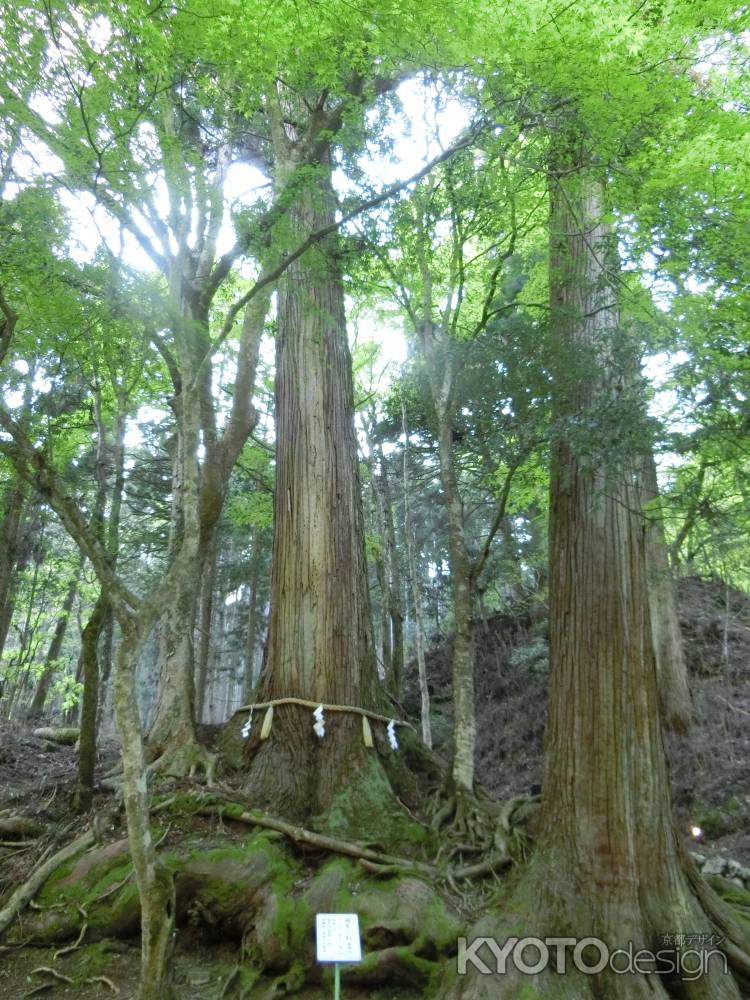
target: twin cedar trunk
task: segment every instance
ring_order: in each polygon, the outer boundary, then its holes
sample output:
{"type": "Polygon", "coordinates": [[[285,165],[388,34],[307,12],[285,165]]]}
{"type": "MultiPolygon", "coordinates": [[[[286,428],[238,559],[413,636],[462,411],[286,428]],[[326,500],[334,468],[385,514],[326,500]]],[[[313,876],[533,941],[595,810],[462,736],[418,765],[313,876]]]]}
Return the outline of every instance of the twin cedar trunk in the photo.
{"type": "MultiPolygon", "coordinates": [[[[564,159],[551,179],[551,297],[553,348],[557,355],[556,424],[559,432],[552,463],[550,543],[550,621],[551,687],[544,785],[542,850],[554,859],[556,887],[569,910],[585,915],[588,926],[575,928],[604,938],[611,947],[657,947],[661,935],[710,929],[688,885],[671,813],[669,781],[660,719],[658,675],[651,628],[637,448],[624,445],[620,453],[597,452],[595,423],[614,410],[629,378],[617,369],[619,318],[615,289],[616,257],[610,230],[604,222],[603,186],[574,160],[564,159]]],[[[607,997],[665,995],[653,977],[614,976],[608,986],[607,997]]],[[[738,996],[731,977],[713,977],[683,988],[685,997],[738,996]]]]}
{"type": "MultiPolygon", "coordinates": [[[[363,517],[355,437],[351,359],[347,342],[343,286],[336,256],[336,237],[331,237],[292,263],[279,284],[275,418],[277,430],[275,509],[270,621],[262,698],[296,696],[321,702],[373,708],[377,702],[377,679],[367,583],[363,517]]],[[[276,812],[296,814],[323,809],[356,767],[362,753],[361,719],[340,714],[329,720],[325,738],[318,745],[309,712],[285,706],[275,713],[272,737],[254,753],[249,785],[255,795],[273,801],[276,812]]],[[[333,221],[335,204],[330,182],[330,159],[325,154],[313,182],[302,191],[289,215],[293,245],[333,221]]]]}

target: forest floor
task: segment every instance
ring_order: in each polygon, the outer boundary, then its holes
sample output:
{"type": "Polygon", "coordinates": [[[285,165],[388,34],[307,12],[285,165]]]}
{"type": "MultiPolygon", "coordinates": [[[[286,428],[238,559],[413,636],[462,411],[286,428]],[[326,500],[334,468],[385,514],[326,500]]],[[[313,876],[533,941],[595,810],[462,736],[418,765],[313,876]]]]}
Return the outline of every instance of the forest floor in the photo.
{"type": "MultiPolygon", "coordinates": [[[[687,580],[680,585],[680,611],[695,703],[696,722],[690,736],[670,739],[675,811],[691,850],[737,860],[744,866],[750,865],[750,598],[714,581],[687,580]],[[689,837],[693,824],[705,831],[700,845],[689,837]]],[[[499,801],[530,792],[541,776],[548,665],[544,610],[529,613],[491,616],[477,628],[478,777],[499,801]]],[[[0,998],[10,1000],[39,995],[86,1000],[132,996],[137,980],[140,954],[136,935],[96,941],[54,957],[69,941],[50,946],[0,949],[0,998]],[[49,968],[71,981],[51,976],[49,968]]],[[[31,727],[0,725],[0,816],[15,813],[38,818],[51,830],[51,850],[69,841],[83,829],[87,819],[75,816],[71,809],[77,754],[75,748],[60,746],[34,736],[31,727]]],[[[230,988],[239,948],[220,939],[210,943],[184,924],[178,933],[175,957],[176,987],[179,1000],[214,1000],[271,995],[272,979],[243,994],[230,988]]],[[[181,813],[164,822],[163,849],[217,850],[217,844],[246,843],[248,834],[233,824],[181,813]]],[[[450,641],[433,644],[427,663],[431,681],[436,749],[447,748],[450,731],[450,641]]],[[[0,903],[28,874],[40,853],[33,840],[28,845],[0,846],[0,903]]],[[[366,989],[346,985],[346,1000],[410,1000],[427,994],[407,987],[392,988],[387,985],[366,989]]],[[[97,781],[117,763],[117,741],[104,740],[98,750],[97,781]]],[[[326,983],[294,992],[302,1000],[322,1000],[333,993],[326,983]]],[[[104,841],[114,848],[124,835],[124,821],[116,816],[114,829],[106,831],[104,841]]],[[[92,816],[112,802],[112,793],[99,789],[92,816]]],[[[405,707],[413,713],[418,703],[411,678],[405,694],[405,707]]]]}

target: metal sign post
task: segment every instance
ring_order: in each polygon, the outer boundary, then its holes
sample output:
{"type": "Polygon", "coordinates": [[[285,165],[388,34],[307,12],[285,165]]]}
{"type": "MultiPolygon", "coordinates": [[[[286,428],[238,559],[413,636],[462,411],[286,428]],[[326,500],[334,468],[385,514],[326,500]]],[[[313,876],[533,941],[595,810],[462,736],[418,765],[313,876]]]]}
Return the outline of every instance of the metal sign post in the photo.
{"type": "Polygon", "coordinates": [[[362,960],[358,914],[316,914],[316,944],[317,962],[334,964],[334,1000],[340,1000],[340,963],[356,963],[362,960]]]}

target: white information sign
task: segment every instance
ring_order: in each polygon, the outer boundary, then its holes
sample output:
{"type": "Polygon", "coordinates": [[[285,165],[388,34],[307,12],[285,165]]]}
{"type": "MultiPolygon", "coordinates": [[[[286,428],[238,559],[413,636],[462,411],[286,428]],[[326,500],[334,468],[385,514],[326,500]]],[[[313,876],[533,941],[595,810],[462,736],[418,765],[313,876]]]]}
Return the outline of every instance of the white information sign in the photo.
{"type": "Polygon", "coordinates": [[[353,963],[362,961],[358,915],[347,913],[318,913],[316,917],[316,949],[318,962],[353,963]]]}

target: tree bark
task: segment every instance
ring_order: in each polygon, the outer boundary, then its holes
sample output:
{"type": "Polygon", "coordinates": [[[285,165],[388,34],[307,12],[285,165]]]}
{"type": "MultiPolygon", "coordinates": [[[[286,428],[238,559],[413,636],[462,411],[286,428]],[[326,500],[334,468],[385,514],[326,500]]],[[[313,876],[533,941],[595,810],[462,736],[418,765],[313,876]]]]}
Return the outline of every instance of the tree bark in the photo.
{"type": "Polygon", "coordinates": [[[381,444],[377,444],[371,439],[370,443],[373,459],[377,457],[378,471],[373,460],[371,475],[373,492],[375,496],[382,547],[382,554],[376,566],[379,584],[382,592],[382,632],[383,662],[388,690],[393,698],[400,699],[402,691],[404,660],[402,584],[394,522],[392,494],[386,459],[381,444]]]}
{"type": "MultiPolygon", "coordinates": [[[[121,516],[125,485],[125,446],[124,439],[126,424],[125,400],[120,398],[114,426],[113,457],[113,480],[107,525],[106,545],[110,555],[112,569],[116,569],[118,559],[121,516]]],[[[108,695],[114,649],[114,616],[112,606],[106,609],[102,631],[100,693],[97,715],[97,731],[102,727],[110,702],[108,695]]]]}
{"type": "Polygon", "coordinates": [[[402,693],[404,666],[404,642],[403,627],[404,615],[402,591],[403,587],[399,557],[399,551],[396,541],[393,507],[393,498],[388,470],[382,448],[380,447],[381,480],[384,504],[386,553],[390,576],[390,594],[389,605],[391,621],[392,641],[391,652],[392,656],[391,693],[396,699],[400,699],[402,693]]]}
{"type": "MultiPolygon", "coordinates": [[[[535,937],[600,938],[609,948],[662,949],[664,935],[723,933],[728,959],[747,975],[749,935],[703,882],[681,843],[673,822],[659,705],[659,687],[650,621],[643,524],[637,485],[640,442],[594,441],[600,420],[610,421],[620,394],[633,381],[616,367],[619,327],[613,235],[602,219],[605,209],[602,183],[584,167],[576,136],[556,151],[551,177],[550,264],[551,329],[555,362],[555,439],[551,476],[550,549],[550,641],[551,681],[540,831],[535,858],[508,906],[516,926],[523,919],[535,937]]],[[[736,983],[715,961],[699,979],[676,981],[640,971],[613,975],[606,966],[599,974],[534,977],[534,992],[570,998],[605,997],[609,1000],[642,1000],[673,996],[685,1000],[714,1000],[740,997],[736,983]]],[[[448,991],[450,998],[520,997],[531,989],[518,969],[513,975],[469,976],[448,991]]]]}
{"type": "MultiPolygon", "coordinates": [[[[173,456],[173,506],[170,545],[171,572],[168,581],[168,596],[159,625],[159,680],[156,707],[147,738],[148,755],[156,767],[177,774],[194,767],[197,759],[205,757],[195,731],[194,624],[200,584],[200,569],[212,544],[223,506],[231,470],[257,419],[251,403],[261,336],[270,302],[270,289],[252,299],[246,309],[241,333],[234,395],[231,412],[222,436],[216,433],[212,399],[206,375],[211,369],[201,363],[208,345],[207,317],[199,303],[185,303],[185,336],[178,341],[179,394],[174,399],[176,429],[173,456]],[[198,446],[202,434],[206,458],[199,464],[198,446]]],[[[175,297],[181,295],[180,285],[175,276],[175,297]]]]}
{"type": "Polygon", "coordinates": [[[407,555],[415,622],[415,640],[420,696],[420,713],[422,740],[428,748],[432,747],[429,688],[426,669],[425,654],[424,628],[422,614],[422,600],[417,569],[411,510],[409,475],[410,447],[405,405],[402,400],[402,426],[404,437],[403,472],[403,486],[407,555]]]}
{"type": "Polygon", "coordinates": [[[3,651],[12,619],[14,606],[15,572],[23,531],[23,514],[28,491],[25,483],[18,476],[8,486],[6,493],[2,524],[0,528],[0,657],[3,651]]]}
{"type": "MultiPolygon", "coordinates": [[[[264,699],[286,696],[371,708],[379,701],[367,581],[363,515],[354,424],[352,368],[346,330],[343,284],[336,256],[336,239],[331,237],[293,262],[280,281],[277,340],[276,409],[277,446],[271,603],[265,667],[260,688],[264,699]]],[[[343,716],[329,721],[324,739],[317,741],[310,712],[284,705],[277,712],[270,738],[262,743],[253,758],[247,789],[261,801],[271,801],[275,810],[295,816],[325,809],[363,759],[361,720],[343,716]]],[[[335,201],[331,185],[331,152],[321,139],[322,154],[309,183],[290,208],[286,224],[295,243],[334,220],[335,201]]],[[[282,184],[294,168],[296,150],[280,119],[273,130],[278,182],[282,184]]]]}
{"type": "MultiPolygon", "coordinates": [[[[655,945],[660,933],[710,928],[688,884],[671,812],[669,781],[660,720],[658,675],[650,621],[643,525],[636,485],[637,455],[623,453],[610,466],[608,457],[570,435],[559,440],[554,450],[551,480],[550,561],[550,705],[542,804],[544,843],[563,867],[558,876],[575,894],[572,910],[587,913],[587,928],[614,947],[629,941],[643,948],[655,945]]],[[[557,371],[556,422],[598,420],[603,402],[613,406],[627,381],[614,365],[619,327],[612,232],[602,220],[605,210],[602,185],[572,158],[565,156],[551,176],[551,322],[558,363],[567,362],[557,371]]],[[[608,979],[608,997],[652,997],[650,977],[636,974],[608,979]]],[[[738,996],[732,980],[713,974],[700,986],[686,986],[685,996],[738,996]]]]}
{"type": "MultiPolygon", "coordinates": [[[[100,637],[111,608],[106,589],[102,586],[88,622],[81,632],[81,648],[78,671],[83,681],[83,693],[80,715],[80,729],[77,789],[75,799],[77,811],[82,812],[88,811],[92,802],[96,753],[97,719],[99,688],[99,667],[98,650],[100,637]]],[[[96,393],[95,412],[98,435],[96,462],[97,494],[92,520],[92,529],[103,544],[105,535],[104,517],[107,497],[107,435],[101,407],[101,393],[96,393]]]]}
{"type": "Polygon", "coordinates": [[[644,456],[641,479],[641,498],[645,508],[645,539],[648,581],[649,612],[659,685],[659,695],[663,722],[667,728],[683,734],[690,728],[694,715],[673,584],[663,526],[654,454],[650,452],[644,456]]]}
{"type": "Polygon", "coordinates": [[[118,730],[122,741],[123,787],[130,851],[141,902],[141,960],[139,1000],[170,1000],[173,994],[170,982],[170,963],[175,915],[175,892],[172,877],[159,863],[150,829],[145,755],[135,693],[135,674],[138,652],[143,640],[143,632],[135,624],[121,621],[121,640],[117,651],[113,690],[113,698],[118,730]]]}
{"type": "Polygon", "coordinates": [[[452,780],[457,789],[472,792],[474,785],[476,730],[474,679],[474,614],[475,592],[471,562],[467,549],[464,528],[463,508],[457,485],[452,442],[452,421],[444,414],[439,413],[438,444],[441,483],[446,504],[454,618],[454,632],[452,657],[453,673],[453,702],[454,706],[452,780]]]}
{"type": "Polygon", "coordinates": [[[37,718],[42,714],[52,680],[65,636],[69,619],[78,589],[82,568],[80,564],[74,575],[69,582],[68,588],[45,659],[43,671],[38,681],[28,712],[28,717],[32,719],[37,718]]]}
{"type": "Polygon", "coordinates": [[[259,535],[258,529],[254,528],[252,533],[251,546],[251,567],[249,585],[250,589],[246,639],[244,650],[243,704],[250,702],[257,681],[254,668],[258,624],[257,620],[258,600],[259,566],[260,562],[259,535]]]}
{"type": "Polygon", "coordinates": [[[75,800],[77,812],[86,812],[91,806],[93,796],[96,755],[96,724],[99,690],[99,668],[98,645],[110,606],[104,591],[102,589],[89,619],[81,634],[81,647],[80,660],[83,683],[83,695],[81,703],[78,772],[78,779],[75,800]]]}
{"type": "Polygon", "coordinates": [[[474,622],[475,582],[465,536],[463,507],[457,481],[453,443],[454,417],[454,377],[450,338],[444,331],[436,331],[433,319],[432,277],[423,244],[419,253],[422,281],[422,323],[419,332],[426,365],[436,423],[440,479],[447,518],[451,587],[454,617],[454,630],[452,656],[453,738],[451,782],[457,791],[472,793],[474,786],[476,731],[474,679],[474,622]]]}
{"type": "Polygon", "coordinates": [[[203,718],[209,660],[211,649],[211,639],[213,616],[214,594],[217,560],[217,550],[215,536],[210,543],[204,560],[201,587],[200,615],[199,628],[199,649],[196,684],[196,718],[199,723],[203,718]]]}
{"type": "Polygon", "coordinates": [[[157,663],[159,676],[155,708],[147,738],[147,757],[153,762],[159,760],[161,768],[177,774],[190,766],[198,744],[195,728],[195,700],[193,634],[197,594],[199,586],[200,542],[198,505],[199,471],[197,454],[199,439],[199,417],[195,398],[182,396],[176,403],[178,431],[175,437],[173,459],[173,500],[170,533],[170,577],[165,586],[165,605],[160,618],[157,663]]]}

